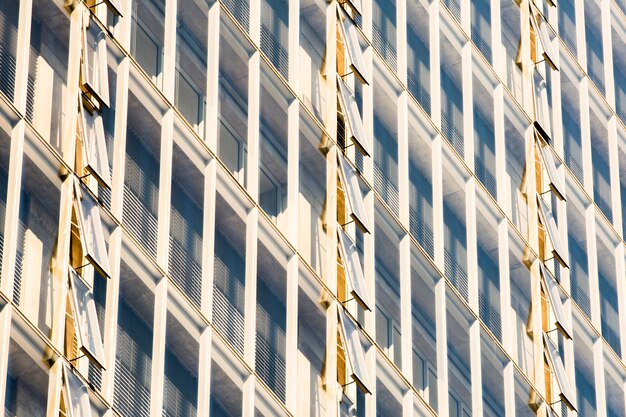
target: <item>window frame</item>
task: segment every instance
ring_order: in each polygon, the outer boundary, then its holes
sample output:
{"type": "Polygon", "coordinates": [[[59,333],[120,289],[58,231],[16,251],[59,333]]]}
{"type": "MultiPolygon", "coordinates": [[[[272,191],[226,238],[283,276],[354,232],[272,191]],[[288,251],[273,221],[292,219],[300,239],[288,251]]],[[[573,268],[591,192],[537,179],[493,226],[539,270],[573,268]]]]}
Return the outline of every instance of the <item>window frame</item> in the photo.
{"type": "Polygon", "coordinates": [[[569,268],[569,259],[563,243],[560,236],[558,227],[554,218],[550,210],[541,196],[537,193],[537,200],[539,216],[544,229],[550,240],[552,245],[552,254],[564,268],[569,268]]]}
{"type": "Polygon", "coordinates": [[[337,7],[338,15],[338,23],[340,27],[343,43],[350,61],[350,67],[355,75],[361,83],[369,85],[369,76],[366,69],[363,54],[360,43],[358,39],[358,33],[355,24],[345,11],[339,6],[337,7]]]}
{"type": "Polygon", "coordinates": [[[76,271],[71,267],[69,267],[68,275],[70,288],[70,301],[74,322],[74,326],[79,350],[83,352],[94,365],[101,369],[105,369],[104,351],[104,347],[97,317],[97,312],[92,290],[88,286],[76,271]]]}
{"type": "Polygon", "coordinates": [[[560,295],[558,287],[552,276],[548,271],[541,261],[539,261],[539,265],[541,281],[541,285],[548,298],[555,317],[554,323],[559,330],[566,339],[572,339],[572,333],[571,321],[567,318],[560,295]]]}
{"type": "Polygon", "coordinates": [[[361,16],[362,14],[362,4],[361,0],[344,0],[339,2],[340,5],[345,8],[344,4],[345,5],[347,5],[355,14],[356,15],[361,16]]]}
{"type": "Polygon", "coordinates": [[[547,143],[551,143],[552,127],[550,117],[550,112],[547,93],[546,77],[542,73],[535,65],[532,76],[532,81],[533,87],[532,91],[533,95],[533,99],[534,119],[533,124],[538,132],[547,143]],[[536,77],[540,77],[544,84],[542,89],[537,84],[536,77]]]}
{"type": "Polygon", "coordinates": [[[355,244],[341,227],[337,227],[337,231],[339,243],[339,248],[344,270],[350,284],[351,288],[350,292],[359,305],[366,311],[370,311],[371,307],[370,298],[368,293],[364,275],[357,249],[355,244]]]}
{"type": "Polygon", "coordinates": [[[371,146],[367,139],[367,137],[360,112],[354,96],[345,82],[339,74],[337,74],[337,83],[339,91],[340,105],[342,109],[344,117],[349,125],[352,141],[356,148],[365,156],[371,156],[371,146]]]}
{"type": "Polygon", "coordinates": [[[370,233],[369,222],[367,216],[366,209],[361,191],[357,174],[350,164],[349,164],[341,151],[337,151],[338,168],[342,182],[342,186],[350,214],[350,216],[364,233],[370,233]]]}
{"type": "Polygon", "coordinates": [[[546,333],[543,333],[544,349],[544,356],[550,365],[552,373],[553,373],[560,391],[559,395],[562,401],[571,409],[575,411],[576,409],[576,405],[575,398],[566,373],[565,368],[555,345],[546,333]]]}
{"type": "Polygon", "coordinates": [[[346,362],[350,367],[351,377],[361,390],[367,394],[371,394],[369,378],[365,359],[365,355],[359,334],[358,327],[347,314],[342,306],[338,306],[339,331],[341,336],[346,362]]]}

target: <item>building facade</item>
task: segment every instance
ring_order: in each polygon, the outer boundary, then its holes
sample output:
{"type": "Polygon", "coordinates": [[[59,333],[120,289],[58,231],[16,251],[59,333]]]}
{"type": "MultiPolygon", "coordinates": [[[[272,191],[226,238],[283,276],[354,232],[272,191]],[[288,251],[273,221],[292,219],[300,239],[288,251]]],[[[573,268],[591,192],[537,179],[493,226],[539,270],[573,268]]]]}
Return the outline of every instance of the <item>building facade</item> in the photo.
{"type": "Polygon", "coordinates": [[[626,417],[626,0],[458,0],[0,0],[0,417],[62,416],[183,417],[227,416],[490,417],[626,417]]]}

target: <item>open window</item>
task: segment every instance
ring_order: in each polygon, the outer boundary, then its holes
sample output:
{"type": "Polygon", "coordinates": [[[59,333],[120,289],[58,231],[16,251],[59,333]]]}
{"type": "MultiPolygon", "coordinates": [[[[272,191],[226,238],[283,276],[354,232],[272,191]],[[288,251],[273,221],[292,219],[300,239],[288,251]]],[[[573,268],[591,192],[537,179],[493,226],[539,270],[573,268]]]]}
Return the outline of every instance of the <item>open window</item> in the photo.
{"type": "Polygon", "coordinates": [[[362,15],[362,4],[361,0],[344,0],[340,1],[340,3],[344,8],[347,6],[353,11],[355,15],[362,15]]]}
{"type": "Polygon", "coordinates": [[[544,348],[544,355],[553,373],[560,391],[560,398],[569,408],[575,411],[576,407],[574,393],[571,387],[562,361],[556,347],[550,338],[545,333],[543,334],[544,348]]]}
{"type": "Polygon", "coordinates": [[[552,151],[546,143],[539,137],[539,133],[535,131],[536,145],[542,160],[542,164],[547,173],[550,188],[555,195],[561,200],[566,201],[563,190],[565,189],[558,175],[555,162],[552,151]]]}
{"type": "Polygon", "coordinates": [[[98,205],[89,191],[82,192],[81,188],[76,181],[74,184],[75,193],[74,198],[74,206],[83,254],[98,272],[103,276],[110,277],[110,268],[104,235],[104,231],[98,205]]]}
{"type": "Polygon", "coordinates": [[[550,210],[541,196],[537,194],[537,201],[540,220],[552,244],[552,252],[555,257],[563,267],[568,268],[569,260],[563,243],[560,236],[556,222],[550,210]]]}
{"type": "Polygon", "coordinates": [[[342,78],[338,74],[337,80],[339,91],[340,104],[345,118],[349,126],[352,140],[354,144],[364,156],[370,156],[371,154],[370,146],[367,140],[363,123],[356,101],[351,91],[342,78]]]}
{"type": "Polygon", "coordinates": [[[360,389],[366,393],[371,394],[369,378],[367,373],[364,350],[360,340],[359,332],[357,326],[347,314],[342,307],[338,307],[338,313],[339,319],[341,340],[346,360],[346,364],[349,368],[351,376],[360,389]]]}
{"type": "Polygon", "coordinates": [[[338,164],[342,186],[346,199],[350,216],[361,229],[365,233],[369,233],[369,222],[367,218],[365,206],[357,174],[345,158],[341,152],[337,152],[338,158],[338,164]]]}
{"type": "Polygon", "coordinates": [[[339,13],[339,17],[338,17],[343,40],[350,62],[350,67],[361,83],[368,84],[369,77],[365,68],[365,63],[362,50],[358,38],[358,33],[355,24],[345,11],[341,8],[338,8],[339,13]]]}
{"type": "Polygon", "coordinates": [[[551,141],[552,131],[550,116],[550,108],[548,102],[548,95],[546,79],[540,70],[536,67],[534,68],[532,82],[533,80],[534,118],[534,126],[545,141],[549,143],[551,141]]]}
{"type": "Polygon", "coordinates": [[[123,17],[123,11],[122,2],[125,0],[87,0],[86,2],[88,7],[93,10],[93,7],[101,3],[102,2],[106,4],[108,8],[113,14],[113,15],[123,17]]]}
{"type": "Polygon", "coordinates": [[[69,275],[71,308],[73,317],[74,328],[79,350],[83,352],[96,366],[102,369],[104,368],[104,353],[102,340],[97,316],[95,300],[92,292],[84,281],[74,269],[70,267],[69,275]]]}
{"type": "Polygon", "coordinates": [[[530,23],[535,36],[539,41],[536,45],[536,47],[541,47],[542,55],[548,65],[554,70],[559,70],[559,69],[556,63],[556,55],[552,47],[546,21],[532,1],[530,3],[530,23]]]}
{"type": "Polygon", "coordinates": [[[63,396],[65,408],[65,413],[67,417],[92,417],[88,389],[77,376],[73,372],[68,365],[64,365],[63,370],[63,378],[64,382],[63,391],[63,396]]]}
{"type": "Polygon", "coordinates": [[[566,316],[562,301],[557,284],[552,276],[545,267],[542,262],[539,262],[542,290],[547,296],[555,318],[554,323],[565,338],[570,339],[572,334],[571,322],[566,316]]]}
{"type": "Polygon", "coordinates": [[[103,187],[110,188],[111,181],[108,156],[106,146],[106,140],[102,116],[95,111],[91,113],[79,103],[80,123],[80,133],[82,152],[83,166],[103,187]]]}
{"type": "Polygon", "coordinates": [[[109,106],[108,67],[107,60],[107,54],[106,35],[102,29],[96,24],[92,23],[88,15],[84,15],[82,28],[81,79],[82,90],[90,97],[94,99],[98,102],[100,106],[109,106]]]}
{"type": "Polygon", "coordinates": [[[356,246],[343,230],[340,226],[338,232],[339,248],[344,270],[351,287],[351,294],[364,310],[370,310],[370,299],[367,290],[364,276],[358,252],[356,246]]]}

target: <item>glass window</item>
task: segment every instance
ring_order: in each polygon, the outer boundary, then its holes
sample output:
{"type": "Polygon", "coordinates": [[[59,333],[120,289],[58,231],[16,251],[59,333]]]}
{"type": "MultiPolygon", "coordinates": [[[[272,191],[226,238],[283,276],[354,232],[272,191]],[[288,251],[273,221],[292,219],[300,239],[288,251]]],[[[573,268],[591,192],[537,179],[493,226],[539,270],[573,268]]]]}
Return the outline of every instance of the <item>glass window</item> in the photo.
{"type": "Polygon", "coordinates": [[[100,209],[92,194],[87,190],[81,187],[75,181],[75,193],[76,197],[75,204],[75,209],[77,214],[78,226],[80,232],[84,255],[99,273],[110,278],[110,269],[103,226],[100,214],[100,209]]]}
{"type": "MultiPolygon", "coordinates": [[[[481,73],[473,76],[473,91],[472,91],[474,107],[473,107],[474,151],[474,170],[477,177],[494,199],[497,199],[496,153],[495,137],[494,114],[493,86],[489,71],[485,68],[478,69],[481,73]]],[[[482,65],[478,60],[475,69],[482,65]]]]}
{"type": "Polygon", "coordinates": [[[369,77],[366,71],[362,48],[359,40],[359,36],[355,25],[349,16],[339,7],[339,20],[343,42],[348,56],[350,67],[361,83],[368,84],[369,77]]]}
{"type": "Polygon", "coordinates": [[[81,140],[83,164],[86,170],[104,187],[110,188],[111,182],[111,176],[107,148],[104,126],[102,116],[95,111],[92,113],[79,104],[81,140]]]}
{"type": "Polygon", "coordinates": [[[572,332],[571,323],[565,312],[562,301],[560,291],[557,284],[552,276],[545,267],[542,262],[539,262],[539,266],[541,278],[541,283],[544,294],[547,296],[554,315],[554,324],[556,325],[566,338],[571,339],[572,332]]]}
{"type": "Polygon", "coordinates": [[[84,15],[82,25],[82,55],[81,76],[82,88],[88,95],[97,100],[100,106],[109,106],[108,66],[107,61],[108,55],[107,50],[106,35],[96,23],[92,23],[89,16],[84,15]]]}
{"type": "Polygon", "coordinates": [[[548,144],[551,141],[552,133],[550,114],[550,108],[548,102],[548,94],[547,77],[543,76],[542,72],[535,67],[533,71],[533,87],[534,109],[534,123],[537,130],[548,144]]]}
{"type": "Polygon", "coordinates": [[[364,232],[369,233],[369,222],[367,218],[365,206],[359,183],[358,175],[352,167],[347,161],[342,152],[338,151],[337,155],[340,174],[343,189],[349,213],[352,218],[364,232]]]}
{"type": "Polygon", "coordinates": [[[65,115],[71,113],[76,105],[76,101],[65,99],[67,88],[70,35],[70,27],[69,14],[56,3],[45,0],[33,0],[32,5],[32,15],[30,41],[26,105],[26,119],[31,122],[39,133],[57,152],[61,153],[64,131],[62,122],[66,119],[65,115]]]}
{"type": "Polygon", "coordinates": [[[351,373],[351,376],[360,388],[367,393],[370,393],[370,384],[366,366],[364,350],[360,339],[359,332],[356,324],[346,313],[342,306],[338,306],[338,313],[343,350],[351,373]]]}
{"type": "Polygon", "coordinates": [[[370,301],[358,252],[356,246],[340,226],[338,232],[339,246],[343,268],[350,284],[351,293],[364,310],[370,310],[370,301]]]}
{"type": "Polygon", "coordinates": [[[617,276],[619,276],[616,261],[614,254],[618,252],[619,242],[604,221],[602,221],[600,217],[596,212],[596,243],[597,265],[598,274],[601,330],[602,336],[616,353],[621,357],[621,346],[620,315],[617,276]]]}
{"type": "Polygon", "coordinates": [[[88,389],[73,372],[68,365],[63,365],[64,392],[64,401],[66,410],[68,417],[91,417],[92,415],[88,389]]]}
{"type": "Polygon", "coordinates": [[[286,397],[286,337],[287,273],[286,266],[287,260],[286,251],[279,237],[272,233],[268,225],[260,223],[259,230],[257,265],[256,319],[256,335],[255,368],[260,378],[280,400],[284,402],[286,397]]]}
{"type": "Polygon", "coordinates": [[[300,93],[303,99],[305,106],[311,110],[320,122],[324,121],[329,110],[327,103],[328,94],[326,86],[326,73],[325,69],[326,49],[326,4],[315,0],[301,0],[300,5],[300,39],[299,62],[300,93]]]}
{"type": "Polygon", "coordinates": [[[217,146],[217,154],[229,170],[241,184],[246,185],[247,163],[248,113],[248,75],[249,67],[248,63],[251,47],[243,36],[228,19],[222,19],[221,24],[219,51],[218,108],[219,126],[217,146]]]}
{"type": "Polygon", "coordinates": [[[527,236],[528,220],[528,199],[526,189],[526,150],[524,132],[528,125],[528,121],[519,111],[517,106],[512,99],[505,95],[504,108],[504,129],[505,157],[506,165],[505,184],[507,188],[509,197],[508,199],[510,206],[506,205],[505,209],[513,223],[523,236],[527,236]]]}
{"type": "Polygon", "coordinates": [[[150,78],[160,87],[162,80],[161,80],[163,53],[165,10],[165,0],[133,0],[133,15],[131,37],[131,53],[150,78]]]}
{"type": "Polygon", "coordinates": [[[560,236],[559,230],[555,220],[552,214],[552,210],[547,205],[542,197],[538,194],[537,198],[537,202],[539,209],[539,217],[547,235],[552,245],[552,253],[561,264],[564,267],[568,268],[569,257],[560,236]]]}
{"type": "Polygon", "coordinates": [[[462,80],[461,70],[462,64],[462,60],[460,52],[452,41],[443,32],[440,38],[441,66],[440,68],[441,86],[441,125],[443,134],[446,139],[463,158],[464,152],[464,133],[463,129],[464,123],[463,111],[462,80]]]}
{"type": "Polygon", "coordinates": [[[298,238],[298,249],[308,263],[323,278],[328,265],[329,240],[326,225],[326,193],[328,181],[327,174],[327,154],[328,140],[325,134],[309,115],[302,108],[300,113],[299,182],[298,215],[300,224],[298,238]]]}
{"type": "Polygon", "coordinates": [[[518,65],[521,34],[521,20],[520,16],[521,10],[516,0],[500,1],[501,29],[501,34],[502,44],[505,49],[505,66],[506,70],[505,81],[506,85],[513,95],[520,102],[522,102],[522,81],[523,79],[521,66],[518,65]]]}
{"type": "Polygon", "coordinates": [[[489,0],[472,0],[470,4],[471,18],[471,38],[479,50],[490,64],[492,62],[491,31],[491,5],[489,0]]]}
{"type": "Polygon", "coordinates": [[[266,54],[270,61],[274,66],[285,78],[289,78],[289,12],[290,2],[286,0],[261,0],[261,50],[266,54]]]}
{"type": "MultiPolygon", "coordinates": [[[[204,195],[205,177],[201,170],[180,147],[175,139],[173,146],[171,203],[168,271],[174,280],[197,307],[201,307],[202,289],[202,267],[204,212],[204,195]]],[[[195,138],[183,138],[182,142],[187,140],[195,141],[195,138]]]]}
{"type": "Polygon", "coordinates": [[[202,5],[192,0],[178,0],[177,6],[176,54],[175,89],[175,104],[185,118],[201,138],[205,138],[205,117],[207,66],[208,16],[208,5],[202,5]]]}
{"type": "Polygon", "coordinates": [[[245,285],[246,251],[246,224],[244,220],[247,210],[237,209],[238,205],[231,194],[223,191],[222,181],[218,181],[218,192],[216,196],[215,221],[215,242],[212,320],[218,331],[235,350],[243,355],[244,349],[245,285]]]}
{"type": "Polygon", "coordinates": [[[538,137],[538,134],[535,130],[535,142],[541,158],[543,168],[545,168],[550,188],[560,200],[565,200],[564,191],[564,186],[557,171],[555,160],[553,156],[553,152],[551,147],[538,137]]]}
{"type": "Polygon", "coordinates": [[[113,392],[113,406],[116,411],[127,417],[150,417],[152,365],[154,309],[155,305],[154,294],[148,277],[140,276],[122,259],[120,266],[120,288],[117,323],[117,335],[116,358],[113,392]]]}
{"type": "Polygon", "coordinates": [[[446,290],[446,323],[448,370],[448,386],[450,399],[449,404],[449,417],[462,417],[471,416],[472,400],[472,376],[470,360],[471,349],[477,349],[479,346],[470,347],[470,328],[474,322],[473,315],[452,290],[447,285],[446,290]]]}
{"type": "Polygon", "coordinates": [[[173,311],[181,307],[170,304],[167,315],[166,330],[163,399],[163,417],[197,417],[198,383],[199,351],[199,341],[200,335],[196,324],[191,321],[179,321],[173,311]]]}
{"type": "Polygon", "coordinates": [[[587,211],[588,205],[578,188],[573,186],[569,180],[567,185],[571,195],[567,205],[568,245],[571,261],[569,279],[570,277],[570,291],[573,299],[587,316],[591,319],[591,314],[589,268],[589,256],[587,248],[588,242],[586,221],[584,213],[587,211]],[[579,204],[582,200],[585,204],[579,204]]]}
{"type": "Polygon", "coordinates": [[[160,120],[155,119],[152,112],[147,109],[131,91],[128,100],[128,124],[127,128],[124,189],[122,220],[130,232],[150,255],[156,258],[157,244],[159,187],[160,164],[159,166],[161,133],[160,120]]]}
{"type": "Polygon", "coordinates": [[[113,14],[120,16],[123,16],[123,13],[122,0],[104,0],[106,4],[113,14]]]}
{"type": "Polygon", "coordinates": [[[494,343],[492,338],[490,337],[481,329],[480,347],[481,351],[482,401],[483,417],[500,417],[505,416],[505,370],[508,364],[508,361],[504,353],[499,346],[494,343]]]}
{"type": "Polygon", "coordinates": [[[17,43],[18,29],[17,27],[19,20],[20,0],[16,0],[9,2],[2,2],[0,5],[0,44],[3,46],[0,52],[0,91],[12,102],[14,97],[17,43]]]}
{"type": "Polygon", "coordinates": [[[585,40],[587,63],[587,73],[595,85],[600,91],[601,94],[605,94],[604,71],[604,59],[603,55],[604,43],[602,40],[602,25],[601,18],[602,14],[600,6],[595,0],[588,0],[584,2],[585,40]]]}
{"type": "Polygon", "coordinates": [[[563,364],[562,360],[556,347],[550,338],[544,332],[543,336],[544,344],[544,354],[551,368],[560,391],[560,397],[569,407],[575,409],[576,405],[574,394],[569,383],[569,380],[563,364]]]}
{"type": "Polygon", "coordinates": [[[100,368],[104,368],[104,351],[96,309],[96,305],[93,294],[82,279],[75,270],[70,267],[69,276],[71,291],[71,302],[78,347],[84,353],[100,368]]]}
{"type": "Polygon", "coordinates": [[[554,70],[558,70],[558,67],[556,63],[556,54],[552,47],[550,35],[548,29],[548,24],[543,16],[536,7],[533,2],[530,2],[530,13],[531,17],[530,19],[532,27],[536,37],[538,37],[539,41],[536,45],[541,47],[542,55],[548,65],[554,70]]]}
{"type": "Polygon", "coordinates": [[[426,7],[419,1],[407,2],[407,85],[410,92],[427,114],[431,115],[430,78],[430,73],[431,69],[430,60],[429,15],[426,7]]]}
{"type": "Polygon", "coordinates": [[[397,46],[396,7],[396,0],[379,0],[372,3],[372,45],[384,59],[394,72],[397,71],[397,46]]]}
{"type": "Polygon", "coordinates": [[[339,96],[344,118],[347,122],[352,140],[355,146],[366,156],[372,155],[369,142],[367,139],[363,123],[358,106],[351,91],[343,79],[337,74],[337,81],[339,89],[339,96]]]}
{"type": "Polygon", "coordinates": [[[217,354],[212,355],[211,372],[211,383],[210,408],[209,415],[219,417],[241,417],[242,413],[243,397],[242,392],[244,376],[239,371],[227,357],[222,355],[223,352],[214,344],[214,350],[217,354]]]}

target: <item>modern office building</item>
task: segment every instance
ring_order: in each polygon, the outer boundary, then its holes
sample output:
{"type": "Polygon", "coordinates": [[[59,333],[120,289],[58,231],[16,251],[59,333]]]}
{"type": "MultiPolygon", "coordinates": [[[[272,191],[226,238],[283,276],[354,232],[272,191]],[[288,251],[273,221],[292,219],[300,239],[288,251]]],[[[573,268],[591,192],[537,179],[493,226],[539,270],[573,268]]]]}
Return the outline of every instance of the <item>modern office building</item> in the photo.
{"type": "Polygon", "coordinates": [[[0,0],[0,417],[273,417],[277,416],[328,417],[626,417],[626,0],[461,0],[0,0]]]}

